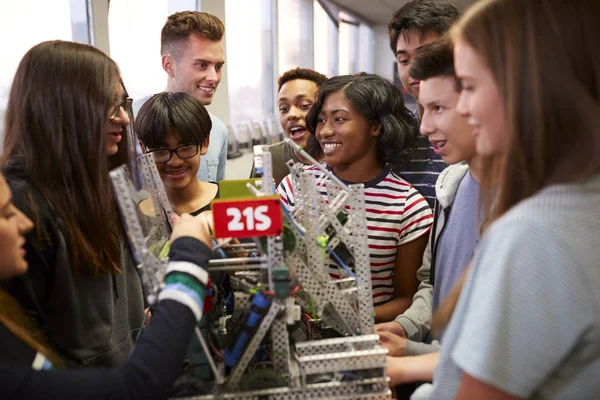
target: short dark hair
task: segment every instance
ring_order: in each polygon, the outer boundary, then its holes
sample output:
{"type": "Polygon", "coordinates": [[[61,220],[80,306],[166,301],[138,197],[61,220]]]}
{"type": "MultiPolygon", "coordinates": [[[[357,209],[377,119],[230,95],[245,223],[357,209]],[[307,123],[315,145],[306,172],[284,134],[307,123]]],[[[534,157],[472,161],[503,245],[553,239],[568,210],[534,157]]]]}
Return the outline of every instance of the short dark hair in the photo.
{"type": "Polygon", "coordinates": [[[163,92],[154,95],[147,101],[142,106],[135,121],[135,130],[140,140],[146,147],[154,149],[167,147],[166,136],[170,132],[180,137],[183,143],[203,144],[209,136],[212,126],[212,122],[209,114],[203,105],[194,97],[183,92],[172,93],[163,92]]]}
{"type": "Polygon", "coordinates": [[[175,13],[169,16],[161,32],[161,56],[170,53],[174,58],[178,58],[180,54],[180,44],[188,39],[191,34],[196,34],[211,41],[221,41],[225,32],[225,28],[223,23],[218,17],[204,12],[190,11],[184,11],[175,13]]]}
{"type": "Polygon", "coordinates": [[[398,38],[401,34],[404,35],[408,32],[414,30],[418,32],[423,36],[428,33],[432,32],[441,35],[445,34],[455,22],[459,20],[461,14],[456,6],[446,1],[436,0],[412,0],[397,11],[388,26],[388,31],[391,51],[395,54],[398,38]]]}
{"type": "Polygon", "coordinates": [[[318,93],[317,98],[306,118],[307,126],[311,134],[315,135],[319,114],[327,97],[335,92],[342,92],[346,97],[365,118],[380,124],[380,134],[376,149],[378,162],[383,166],[388,165],[392,171],[399,173],[405,162],[409,161],[416,146],[418,133],[416,117],[405,107],[402,95],[392,82],[377,75],[364,73],[359,74],[338,76],[328,79],[321,87],[318,93]]]}
{"type": "Polygon", "coordinates": [[[290,81],[299,79],[311,81],[315,83],[317,87],[321,87],[323,83],[327,80],[326,76],[316,71],[311,69],[301,68],[298,67],[287,71],[280,76],[278,80],[278,92],[280,91],[282,86],[286,83],[290,81]]]}
{"type": "Polygon", "coordinates": [[[425,80],[436,77],[448,77],[456,79],[456,90],[460,92],[460,84],[456,77],[454,68],[453,45],[451,40],[446,36],[429,43],[427,43],[417,50],[415,56],[412,61],[409,71],[409,75],[413,78],[419,80],[425,80]]]}

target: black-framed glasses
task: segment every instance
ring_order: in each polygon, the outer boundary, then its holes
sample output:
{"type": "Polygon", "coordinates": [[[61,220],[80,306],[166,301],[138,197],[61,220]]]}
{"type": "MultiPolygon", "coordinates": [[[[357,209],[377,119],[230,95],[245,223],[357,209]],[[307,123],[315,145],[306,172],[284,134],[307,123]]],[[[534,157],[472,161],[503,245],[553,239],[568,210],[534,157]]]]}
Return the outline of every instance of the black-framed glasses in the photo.
{"type": "Polygon", "coordinates": [[[185,145],[181,145],[174,149],[160,149],[154,150],[150,152],[153,156],[156,163],[164,163],[168,162],[171,158],[173,153],[176,153],[180,159],[188,159],[193,157],[197,155],[199,146],[196,144],[187,144],[185,145]]]}
{"type": "Polygon", "coordinates": [[[111,113],[109,117],[109,120],[114,120],[117,116],[121,108],[122,107],[129,116],[131,116],[132,104],[133,100],[131,99],[133,98],[125,97],[120,104],[117,105],[111,113]]]}

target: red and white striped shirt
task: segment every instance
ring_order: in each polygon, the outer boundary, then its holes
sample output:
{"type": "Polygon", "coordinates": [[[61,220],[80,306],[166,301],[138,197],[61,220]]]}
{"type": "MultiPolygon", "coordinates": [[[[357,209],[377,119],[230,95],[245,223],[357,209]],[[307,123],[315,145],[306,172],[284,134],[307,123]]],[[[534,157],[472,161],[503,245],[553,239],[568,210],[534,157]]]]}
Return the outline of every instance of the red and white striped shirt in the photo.
{"type": "MultiPolygon", "coordinates": [[[[428,233],[433,220],[432,212],[426,200],[412,185],[385,167],[382,172],[373,180],[365,183],[365,198],[373,296],[374,305],[379,306],[394,298],[394,270],[397,247],[428,233]]],[[[279,184],[278,191],[285,206],[291,210],[294,206],[294,195],[290,176],[289,175],[279,184]]],[[[329,264],[330,275],[335,278],[346,275],[345,271],[330,259],[329,264]]],[[[313,166],[304,168],[314,176],[316,180],[322,179],[323,173],[313,166]]],[[[321,183],[318,187],[323,200],[327,203],[327,195],[325,185],[321,183]]]]}

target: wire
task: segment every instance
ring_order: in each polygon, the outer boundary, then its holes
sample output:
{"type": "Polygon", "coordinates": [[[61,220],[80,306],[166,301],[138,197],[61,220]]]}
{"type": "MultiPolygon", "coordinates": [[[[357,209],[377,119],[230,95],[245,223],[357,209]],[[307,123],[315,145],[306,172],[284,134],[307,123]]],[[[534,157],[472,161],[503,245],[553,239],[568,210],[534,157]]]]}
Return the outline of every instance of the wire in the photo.
{"type": "Polygon", "coordinates": [[[301,289],[301,286],[299,285],[297,285],[291,290],[290,295],[291,297],[295,296],[301,289]]]}
{"type": "Polygon", "coordinates": [[[223,355],[222,353],[217,347],[214,343],[212,339],[212,334],[208,329],[207,332],[207,338],[209,345],[211,349],[219,359],[223,360],[223,355]]]}
{"type": "Polygon", "coordinates": [[[339,264],[352,278],[356,279],[356,277],[354,273],[351,270],[339,257],[333,250],[329,245],[326,245],[326,248],[329,250],[331,254],[336,260],[339,264]]]}
{"type": "Polygon", "coordinates": [[[303,238],[305,235],[302,228],[298,225],[296,221],[292,216],[288,209],[282,205],[282,208],[284,212],[296,230],[303,238]]]}
{"type": "Polygon", "coordinates": [[[218,287],[215,283],[211,281],[211,287],[213,288],[214,294],[213,293],[214,304],[216,304],[217,303],[219,298],[218,296],[219,294],[218,287]]]}

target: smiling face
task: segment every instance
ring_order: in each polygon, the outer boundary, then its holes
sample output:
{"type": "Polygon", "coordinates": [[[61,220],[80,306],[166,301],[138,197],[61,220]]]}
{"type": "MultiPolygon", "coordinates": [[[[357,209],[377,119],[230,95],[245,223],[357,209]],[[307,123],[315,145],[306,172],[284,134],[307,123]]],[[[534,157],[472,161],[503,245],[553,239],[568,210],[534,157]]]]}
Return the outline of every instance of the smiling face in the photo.
{"type": "MultiPolygon", "coordinates": [[[[208,148],[208,137],[205,143],[198,147],[197,154],[189,158],[182,159],[174,150],[179,147],[179,154],[183,155],[187,153],[193,154],[195,143],[183,143],[179,136],[169,132],[166,136],[166,149],[172,150],[169,161],[156,163],[158,171],[165,186],[166,190],[170,190],[179,191],[184,190],[197,180],[197,174],[199,167],[201,155],[205,155],[208,148]]],[[[145,152],[150,152],[163,149],[153,149],[147,148],[145,152]]]]}
{"type": "Polygon", "coordinates": [[[508,148],[508,136],[506,131],[505,120],[504,103],[499,89],[491,72],[474,49],[462,41],[458,41],[454,48],[455,68],[457,77],[461,80],[462,89],[457,107],[458,112],[465,116],[472,127],[472,133],[476,139],[476,148],[478,153],[484,155],[491,155],[503,153],[508,148]]]}
{"type": "Polygon", "coordinates": [[[318,87],[316,83],[312,81],[303,79],[295,79],[285,83],[281,88],[278,94],[278,106],[280,123],[287,137],[293,140],[295,143],[304,148],[308,141],[309,133],[306,127],[306,116],[314,102],[318,87]]]}
{"type": "Polygon", "coordinates": [[[119,83],[115,85],[115,94],[113,100],[114,105],[109,111],[107,117],[109,121],[107,126],[108,130],[106,137],[106,152],[109,157],[118,153],[118,145],[123,139],[124,130],[131,122],[130,117],[124,106],[124,102],[127,97],[127,95],[121,84],[119,83]],[[116,116],[112,119],[109,118],[116,112],[116,116]]]}
{"type": "Polygon", "coordinates": [[[419,81],[410,77],[409,75],[410,63],[416,52],[421,46],[440,37],[436,32],[429,32],[423,35],[420,31],[412,30],[399,35],[396,46],[396,56],[398,73],[403,86],[415,99],[418,99],[419,93],[419,81]]]}
{"type": "Polygon", "coordinates": [[[439,76],[422,81],[420,85],[419,102],[424,111],[421,119],[420,130],[423,135],[427,136],[436,154],[440,155],[446,164],[453,164],[463,161],[469,162],[475,154],[475,141],[466,117],[459,114],[456,109],[460,93],[456,92],[456,82],[454,77],[444,76],[439,76]]]}
{"type": "Polygon", "coordinates": [[[25,259],[25,240],[24,235],[33,228],[33,222],[12,204],[12,199],[10,190],[3,176],[0,175],[0,255],[0,280],[24,274],[27,270],[28,265],[25,259]]]}
{"type": "Polygon", "coordinates": [[[363,114],[357,111],[353,104],[348,100],[343,92],[339,91],[327,96],[319,113],[316,129],[316,137],[324,151],[326,163],[338,174],[349,170],[360,171],[377,163],[377,156],[376,152],[377,138],[380,132],[376,124],[366,119],[363,114]]]}
{"type": "Polygon", "coordinates": [[[168,55],[163,56],[163,66],[169,76],[167,91],[172,92],[182,92],[190,94],[200,101],[204,105],[212,104],[213,96],[222,78],[222,70],[224,63],[224,54],[222,41],[212,41],[196,34],[191,34],[188,39],[180,44],[181,50],[179,56],[175,57],[168,55]]]}

